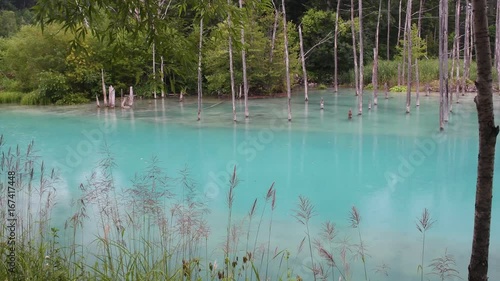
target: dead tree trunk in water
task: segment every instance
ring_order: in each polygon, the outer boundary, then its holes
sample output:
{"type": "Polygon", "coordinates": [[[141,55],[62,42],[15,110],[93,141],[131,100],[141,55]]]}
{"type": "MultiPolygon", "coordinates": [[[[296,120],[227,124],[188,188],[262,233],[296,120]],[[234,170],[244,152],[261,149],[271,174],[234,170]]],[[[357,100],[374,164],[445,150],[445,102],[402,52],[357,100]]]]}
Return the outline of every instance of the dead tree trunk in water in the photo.
{"type": "Polygon", "coordinates": [[[288,41],[287,22],[286,18],[285,1],[286,0],[282,0],[283,25],[284,31],[284,50],[285,54],[286,76],[287,97],[288,117],[288,121],[292,121],[291,108],[291,87],[289,67],[289,60],[288,41]]]}
{"type": "MultiPolygon", "coordinates": [[[[415,58],[415,72],[416,92],[416,107],[420,106],[420,83],[419,76],[420,78],[419,71],[419,58],[415,58]]],[[[417,34],[419,39],[421,38],[422,15],[423,11],[423,7],[425,2],[424,0],[420,0],[418,16],[417,30],[418,30],[417,34]]]]}
{"type": "Polygon", "coordinates": [[[153,43],[152,46],[152,64],[153,82],[153,96],[155,100],[157,98],[156,94],[156,56],[155,51],[156,53],[155,43],[153,43]]]}
{"type": "Polygon", "coordinates": [[[272,2],[274,9],[275,16],[273,25],[273,29],[271,41],[270,60],[271,63],[273,60],[274,51],[275,47],[276,35],[278,23],[279,16],[279,12],[273,0],[272,2]]]}
{"type": "Polygon", "coordinates": [[[337,0],[337,5],[335,21],[335,25],[334,44],[334,92],[338,92],[338,42],[338,32],[339,24],[338,26],[340,8],[340,4],[341,0],[337,0]]]}
{"type": "Polygon", "coordinates": [[[412,0],[408,0],[407,5],[407,12],[405,32],[406,36],[407,54],[407,86],[406,109],[406,114],[410,113],[411,97],[412,75],[412,37],[411,24],[412,4],[412,0]]]}
{"type": "Polygon", "coordinates": [[[447,41],[448,39],[448,34],[447,30],[448,26],[447,21],[447,7],[448,5],[447,0],[440,0],[439,12],[440,16],[439,27],[439,59],[440,91],[440,118],[439,122],[440,130],[444,130],[444,123],[446,119],[445,116],[447,109],[446,102],[447,104],[448,78],[448,47],[447,41]]]}
{"type": "MultiPolygon", "coordinates": [[[[458,103],[459,94],[460,88],[460,48],[459,40],[460,36],[460,8],[461,10],[460,0],[456,0],[455,5],[455,33],[453,45],[453,64],[451,75],[455,77],[454,82],[455,82],[454,87],[454,92],[456,96],[456,102],[458,103]]],[[[453,104],[453,94],[454,93],[450,94],[449,107],[449,111],[452,112],[453,104]]]]}
{"type": "MultiPolygon", "coordinates": [[[[248,101],[248,94],[249,88],[247,76],[246,54],[245,41],[245,31],[243,26],[241,30],[242,58],[243,83],[244,105],[244,112],[245,118],[249,118],[248,101]]],[[[242,11],[243,7],[243,1],[239,0],[239,7],[242,11]]]]}
{"type": "Polygon", "coordinates": [[[307,103],[308,99],[308,85],[307,72],[305,62],[304,52],[303,45],[302,29],[300,23],[298,28],[299,32],[299,36],[300,50],[300,55],[302,64],[303,76],[304,84],[305,100],[307,103]]]}
{"type": "Polygon", "coordinates": [[[390,60],[390,29],[391,25],[390,24],[390,10],[391,2],[392,1],[388,0],[387,5],[387,40],[386,44],[387,52],[387,60],[390,60]]]}
{"type": "Polygon", "coordinates": [[[363,35],[364,37],[363,30],[363,25],[362,0],[359,0],[358,4],[359,4],[358,10],[359,22],[359,68],[360,66],[359,75],[359,84],[358,107],[358,115],[362,115],[363,107],[363,103],[364,73],[364,52],[363,35]]]}
{"type": "Polygon", "coordinates": [[[353,51],[354,67],[354,77],[356,96],[359,96],[359,73],[357,52],[356,35],[356,31],[354,21],[354,0],[351,0],[351,23],[352,43],[353,41],[352,47],[353,51]]]}
{"type": "Polygon", "coordinates": [[[104,77],[104,72],[102,68],[101,71],[102,87],[103,94],[103,98],[104,102],[103,106],[106,107],[108,106],[106,90],[106,87],[104,77]]]}
{"type": "Polygon", "coordinates": [[[469,77],[470,55],[470,45],[471,31],[470,33],[471,27],[471,16],[472,12],[470,6],[470,2],[466,0],[465,15],[465,29],[464,42],[463,69],[464,67],[462,78],[462,96],[465,96],[465,94],[467,87],[467,81],[469,77]]]}
{"type": "MultiPolygon", "coordinates": [[[[227,18],[228,24],[228,43],[229,63],[231,92],[232,100],[232,105],[233,121],[237,121],[236,115],[235,98],[235,87],[234,74],[233,57],[232,36],[231,30],[232,26],[231,19],[231,11],[232,10],[228,9],[228,14],[227,18]]],[[[231,4],[231,0],[227,0],[228,8],[231,4]]]]}
{"type": "Polygon", "coordinates": [[[203,18],[201,18],[200,21],[200,32],[199,36],[198,57],[198,70],[197,68],[198,74],[198,87],[197,91],[198,97],[198,110],[197,119],[199,122],[201,118],[202,104],[202,55],[203,35],[203,18]]]}
{"type": "Polygon", "coordinates": [[[374,58],[373,63],[372,75],[373,95],[374,106],[378,105],[378,61],[379,41],[380,21],[382,0],[380,0],[379,3],[379,8],[378,12],[376,29],[375,38],[374,58]]]}
{"type": "Polygon", "coordinates": [[[468,268],[469,272],[468,281],[487,281],[491,218],[494,166],[496,139],[499,131],[499,127],[495,126],[494,119],[492,82],[491,67],[491,55],[489,35],[488,36],[487,4],[487,0],[473,0],[474,21],[477,67],[477,79],[476,84],[478,93],[474,100],[475,101],[478,114],[479,132],[479,150],[477,174],[474,226],[472,247],[470,263],[468,268]]]}
{"type": "Polygon", "coordinates": [[[160,69],[161,83],[161,87],[160,85],[161,91],[161,97],[164,98],[165,96],[165,82],[164,65],[164,60],[162,55],[161,57],[161,65],[160,69]]]}

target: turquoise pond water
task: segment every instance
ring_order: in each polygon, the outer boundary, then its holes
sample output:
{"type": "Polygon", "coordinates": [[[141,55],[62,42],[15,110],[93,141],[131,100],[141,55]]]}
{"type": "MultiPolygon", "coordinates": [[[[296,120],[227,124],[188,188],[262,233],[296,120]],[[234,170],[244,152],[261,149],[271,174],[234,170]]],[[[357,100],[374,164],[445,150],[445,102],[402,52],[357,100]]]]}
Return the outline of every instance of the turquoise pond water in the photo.
{"type": "MultiPolygon", "coordinates": [[[[347,119],[348,108],[356,109],[356,99],[351,90],[342,90],[336,95],[330,89],[310,92],[310,102],[304,105],[302,92],[293,95],[292,123],[286,120],[286,99],[258,99],[249,101],[250,119],[244,120],[241,101],[237,105],[239,123],[232,122],[231,102],[205,99],[201,122],[196,121],[196,98],[192,97],[182,104],[173,99],[136,102],[133,110],[95,108],[94,104],[65,107],[46,107],[0,106],[0,130],[8,145],[25,145],[34,139],[38,153],[48,166],[60,168],[64,180],[57,188],[58,195],[54,218],[55,223],[65,220],[71,211],[69,201],[79,195],[78,184],[83,182],[100,158],[99,151],[105,140],[110,146],[117,165],[114,174],[119,186],[129,186],[133,174],[144,169],[153,155],[157,156],[168,173],[173,175],[187,166],[200,192],[207,200],[212,211],[208,218],[214,245],[224,240],[227,217],[226,195],[229,175],[235,164],[240,182],[235,191],[234,221],[242,220],[256,197],[262,202],[270,185],[275,181],[276,195],[271,248],[290,249],[295,272],[309,280],[307,267],[310,263],[306,249],[295,255],[306,229],[292,217],[299,195],[307,196],[314,205],[316,214],[311,221],[311,233],[315,238],[322,223],[328,219],[336,223],[340,238],[348,235],[357,244],[357,234],[350,229],[349,213],[352,206],[357,206],[361,215],[361,232],[368,251],[367,266],[371,280],[420,280],[417,270],[420,260],[421,236],[415,225],[424,208],[429,209],[431,217],[437,221],[427,233],[425,265],[446,251],[455,257],[460,276],[466,280],[472,237],[478,147],[477,120],[472,94],[461,98],[461,104],[453,104],[453,112],[444,132],[438,132],[438,96],[421,97],[421,106],[406,116],[403,94],[392,94],[390,99],[380,98],[378,106],[369,111],[366,96],[363,115],[347,119]],[[389,276],[378,275],[374,269],[383,262],[390,267],[389,276]],[[318,109],[321,96],[325,101],[325,110],[318,109]]],[[[493,204],[489,272],[490,280],[500,280],[500,200],[494,195],[493,204]]],[[[364,280],[360,260],[352,262],[354,280],[364,280]]],[[[267,238],[267,220],[260,235],[264,242],[267,238]]],[[[500,98],[495,97],[496,116],[500,115],[500,98]]],[[[221,252],[214,251],[211,257],[221,259],[221,252]]],[[[495,189],[499,188],[498,175],[495,179],[495,189]]],[[[438,280],[437,276],[427,275],[430,280],[438,280]]],[[[496,175],[500,174],[497,156],[496,175]]],[[[93,228],[89,222],[89,237],[93,228]]]]}

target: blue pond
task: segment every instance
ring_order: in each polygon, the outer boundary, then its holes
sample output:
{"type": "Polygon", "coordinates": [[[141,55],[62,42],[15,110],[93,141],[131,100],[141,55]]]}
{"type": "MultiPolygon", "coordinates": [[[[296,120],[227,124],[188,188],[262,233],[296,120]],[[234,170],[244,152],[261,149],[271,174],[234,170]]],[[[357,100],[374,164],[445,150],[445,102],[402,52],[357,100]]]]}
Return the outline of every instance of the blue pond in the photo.
{"type": "MultiPolygon", "coordinates": [[[[79,184],[85,182],[102,156],[102,146],[107,143],[116,163],[113,173],[117,189],[129,188],[134,174],[145,169],[156,155],[160,165],[172,177],[178,176],[178,170],[187,169],[196,185],[195,189],[211,211],[205,217],[210,227],[208,259],[223,263],[223,254],[220,244],[225,241],[228,211],[227,200],[230,176],[235,166],[239,182],[234,190],[233,223],[241,226],[238,253],[244,253],[248,221],[246,217],[257,197],[257,211],[250,231],[252,246],[268,189],[273,182],[276,192],[274,211],[269,201],[263,217],[258,241],[265,249],[269,243],[272,255],[286,249],[290,252],[290,266],[306,280],[311,280],[309,246],[299,247],[307,229],[293,216],[300,196],[307,197],[315,208],[309,223],[309,233],[312,241],[319,238],[323,222],[330,220],[336,225],[337,236],[334,241],[334,258],[340,267],[340,248],[348,242],[350,246],[347,259],[353,280],[364,280],[363,263],[356,254],[359,241],[357,229],[351,229],[350,210],[355,205],[361,217],[359,227],[366,253],[366,267],[370,280],[420,280],[417,268],[421,261],[422,235],[415,226],[425,207],[435,222],[426,234],[424,268],[430,274],[432,261],[446,252],[454,256],[460,277],[466,278],[472,238],[478,146],[477,119],[472,95],[461,97],[460,104],[453,104],[453,111],[444,131],[438,131],[438,96],[421,97],[421,105],[417,109],[413,104],[411,114],[405,114],[403,94],[391,93],[390,99],[379,98],[379,104],[368,111],[368,96],[365,100],[363,116],[346,117],[350,107],[355,114],[356,98],[351,90],[341,90],[337,95],[329,89],[312,91],[308,105],[303,102],[303,93],[298,92],[293,95],[292,122],[287,121],[285,98],[249,100],[250,118],[245,120],[241,101],[237,103],[238,123],[232,121],[231,102],[205,99],[201,122],[196,121],[196,98],[191,96],[182,104],[174,99],[138,100],[132,109],[96,109],[93,104],[67,107],[44,107],[0,106],[0,130],[8,145],[26,145],[33,139],[39,155],[47,166],[60,169],[62,181],[58,185],[52,222],[62,228],[72,209],[70,201],[80,196],[79,184]],[[325,99],[325,110],[319,110],[320,97],[325,99]],[[388,276],[380,272],[382,263],[387,265],[388,276]],[[272,229],[269,242],[268,235],[271,218],[272,229]]],[[[489,280],[500,280],[500,201],[494,196],[492,219],[489,280]]],[[[85,225],[84,243],[91,243],[99,225],[90,218],[85,225]]],[[[315,263],[327,264],[313,248],[315,263]]],[[[273,274],[278,274],[280,261],[271,262],[273,274]]],[[[495,114],[499,116],[500,98],[495,97],[495,114]]],[[[431,280],[439,280],[437,275],[425,275],[431,280]]],[[[500,176],[498,156],[495,174],[500,176]]],[[[495,190],[499,187],[498,176],[495,180],[495,190]]]]}

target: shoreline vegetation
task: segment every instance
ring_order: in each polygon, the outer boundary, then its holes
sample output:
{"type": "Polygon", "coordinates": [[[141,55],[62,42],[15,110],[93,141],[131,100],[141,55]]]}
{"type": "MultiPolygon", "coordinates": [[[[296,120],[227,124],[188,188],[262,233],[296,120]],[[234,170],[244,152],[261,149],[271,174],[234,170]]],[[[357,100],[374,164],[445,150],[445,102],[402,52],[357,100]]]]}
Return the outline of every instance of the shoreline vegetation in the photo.
{"type": "MultiPolygon", "coordinates": [[[[391,265],[384,263],[375,266],[372,262],[377,253],[367,253],[370,242],[365,240],[366,231],[363,227],[363,216],[354,205],[348,214],[349,228],[338,228],[334,222],[327,220],[318,225],[314,203],[305,196],[300,195],[290,213],[305,230],[305,237],[290,248],[277,248],[271,242],[274,209],[280,207],[275,194],[281,190],[272,182],[265,194],[256,197],[245,216],[231,216],[234,201],[238,196],[238,171],[236,166],[226,177],[227,231],[223,243],[213,243],[214,239],[220,242],[221,237],[215,237],[206,217],[211,211],[186,167],[173,176],[161,167],[162,160],[153,156],[145,169],[137,172],[126,186],[119,184],[113,174],[117,168],[111,146],[102,146],[102,157],[79,187],[80,195],[73,199],[72,209],[61,228],[57,228],[54,213],[58,195],[57,188],[64,180],[57,171],[46,166],[37,154],[33,140],[24,150],[18,143],[14,148],[0,135],[0,150],[3,156],[0,166],[0,175],[10,174],[9,187],[16,191],[10,201],[5,197],[0,198],[0,209],[13,208],[13,213],[0,212],[0,219],[6,221],[11,214],[17,221],[14,230],[18,229],[14,248],[0,246],[0,256],[4,257],[13,252],[10,264],[0,263],[0,279],[9,281],[26,280],[204,280],[273,280],[277,281],[328,280],[390,280],[391,265]],[[303,257],[301,264],[297,264],[294,257],[303,257]],[[216,245],[214,250],[209,251],[209,245],[216,245]]],[[[414,255],[419,262],[413,276],[435,276],[442,280],[460,277],[453,255],[443,248],[443,256],[433,257],[425,256],[426,243],[425,236],[437,222],[425,208],[421,216],[416,218],[415,238],[422,234],[421,252],[414,255]]],[[[1,228],[0,232],[5,238],[12,229],[1,228]]],[[[0,185],[0,191],[5,192],[6,186],[0,185]]]]}

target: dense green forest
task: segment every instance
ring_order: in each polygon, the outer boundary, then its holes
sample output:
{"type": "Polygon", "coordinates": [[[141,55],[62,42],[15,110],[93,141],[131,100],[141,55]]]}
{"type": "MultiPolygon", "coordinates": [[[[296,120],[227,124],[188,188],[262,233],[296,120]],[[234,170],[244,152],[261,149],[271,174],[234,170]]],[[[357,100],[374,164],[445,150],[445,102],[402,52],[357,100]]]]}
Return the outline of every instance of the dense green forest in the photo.
{"type": "MultiPolygon", "coordinates": [[[[195,95],[198,87],[198,61],[200,57],[202,89],[204,95],[222,96],[231,94],[229,48],[231,38],[235,89],[241,94],[244,77],[242,66],[245,59],[249,95],[272,95],[286,92],[284,48],[281,1],[266,1],[248,0],[240,6],[238,1],[207,0],[133,1],[94,1],[93,5],[53,0],[1,0],[0,8],[0,89],[3,93],[3,100],[33,104],[59,103],[64,104],[89,101],[102,91],[101,74],[102,68],[106,85],[113,85],[116,90],[127,92],[132,85],[136,94],[146,96],[186,93],[195,95]]],[[[420,80],[428,84],[439,79],[438,63],[439,47],[439,2],[435,0],[421,1],[371,1],[363,1],[362,31],[363,45],[364,84],[371,88],[374,48],[378,46],[378,84],[391,87],[405,84],[402,78],[405,50],[405,21],[407,12],[411,10],[413,57],[419,58],[420,80]]],[[[334,82],[334,38],[338,12],[337,70],[338,74],[337,84],[354,86],[354,68],[352,30],[360,31],[358,4],[353,4],[354,18],[351,13],[351,1],[313,0],[309,1],[285,0],[291,77],[293,85],[303,84],[299,47],[298,25],[302,26],[304,53],[309,83],[332,86],[334,82]]],[[[468,1],[449,1],[448,32],[449,58],[453,56],[452,48],[455,43],[455,30],[460,31],[457,39],[460,59],[465,58],[468,1]],[[458,29],[454,28],[457,2],[460,8],[458,29]]],[[[496,10],[491,7],[489,11],[491,43],[494,48],[496,10]]]]}

